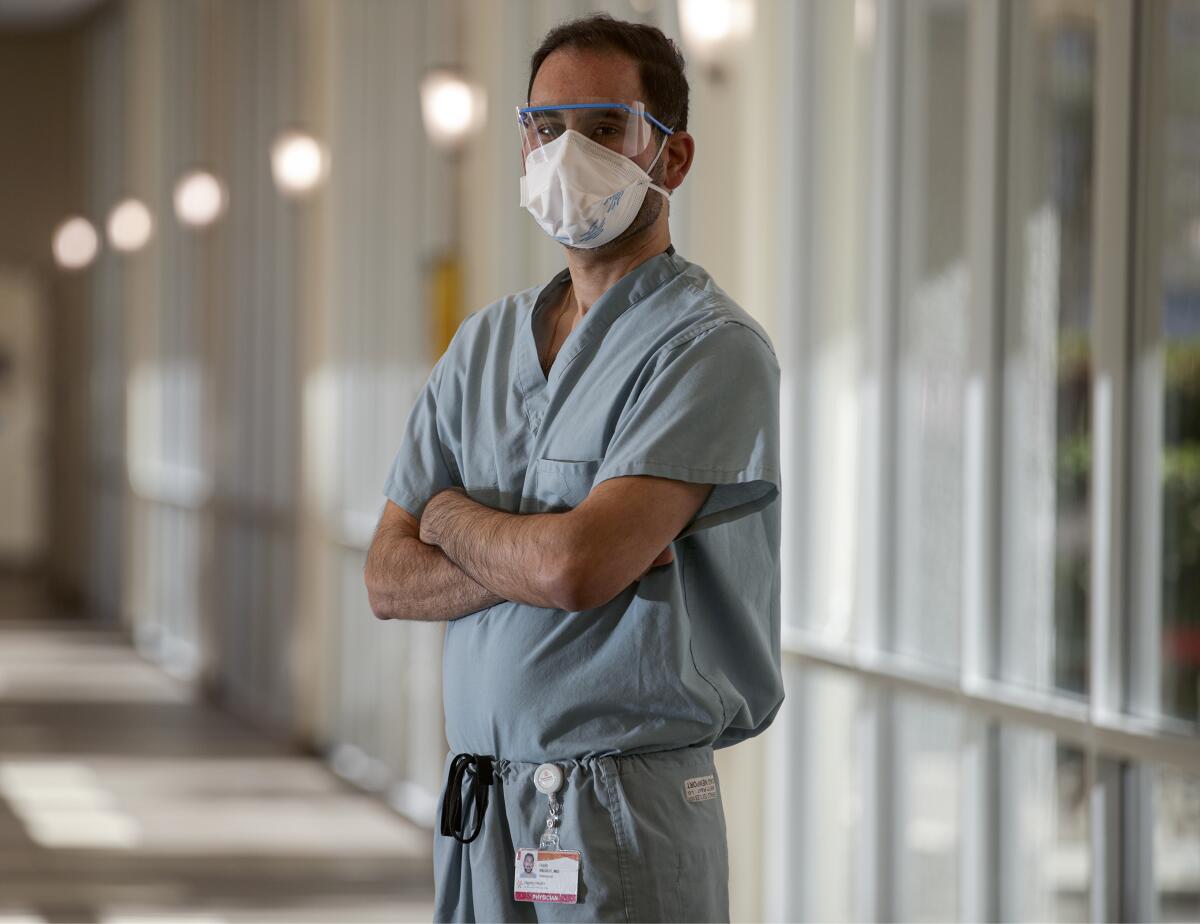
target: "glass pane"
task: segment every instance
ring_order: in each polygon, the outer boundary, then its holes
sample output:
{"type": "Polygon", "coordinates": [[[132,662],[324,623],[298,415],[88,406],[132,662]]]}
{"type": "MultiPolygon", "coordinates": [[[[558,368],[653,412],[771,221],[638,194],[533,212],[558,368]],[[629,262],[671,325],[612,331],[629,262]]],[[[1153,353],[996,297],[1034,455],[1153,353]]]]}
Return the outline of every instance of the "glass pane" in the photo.
{"type": "Polygon", "coordinates": [[[1051,733],[1006,726],[1000,732],[1001,796],[1001,919],[1019,921],[1089,921],[1089,876],[1088,795],[1083,751],[1058,743],[1051,733]]]}
{"type": "Polygon", "coordinates": [[[960,710],[923,698],[904,696],[896,701],[895,750],[896,859],[893,871],[897,919],[907,921],[961,921],[959,876],[960,838],[960,759],[962,735],[962,719],[960,710]]]}
{"type": "Polygon", "coordinates": [[[869,146],[870,56],[856,41],[854,3],[823,3],[812,6],[811,27],[816,31],[812,68],[824,90],[815,96],[811,134],[813,226],[822,230],[812,238],[811,271],[803,286],[811,356],[801,387],[804,456],[799,461],[808,529],[796,529],[804,545],[801,573],[784,579],[793,582],[797,602],[789,617],[834,642],[855,638],[856,585],[861,549],[858,494],[861,480],[860,405],[862,320],[859,308],[864,298],[865,230],[861,221],[869,146]]]}
{"type": "Polygon", "coordinates": [[[963,434],[969,323],[969,281],[966,246],[966,128],[969,122],[968,13],[967,4],[924,1],[905,5],[901,205],[899,359],[896,557],[897,607],[896,649],[954,669],[958,665],[963,562],[963,434]]]}
{"type": "Polygon", "coordinates": [[[1161,209],[1161,257],[1157,265],[1161,283],[1162,336],[1165,345],[1162,481],[1162,597],[1163,659],[1161,682],[1162,710],[1169,715],[1195,721],[1200,715],[1200,444],[1200,1],[1173,0],[1167,13],[1165,105],[1161,164],[1150,167],[1161,209]]]}
{"type": "Polygon", "coordinates": [[[1097,29],[1093,7],[1041,0],[1010,6],[1013,30],[1010,86],[1009,259],[1003,405],[1003,504],[1001,674],[1009,680],[1082,693],[1087,687],[1087,626],[1090,518],[1090,356],[1093,171],[1097,29]]]}
{"type": "Polygon", "coordinates": [[[1161,769],[1154,774],[1153,785],[1154,824],[1153,845],[1154,891],[1157,901],[1157,919],[1166,922],[1192,922],[1200,920],[1200,777],[1186,775],[1175,770],[1161,769]]]}
{"type": "Polygon", "coordinates": [[[790,714],[799,727],[794,765],[799,768],[800,798],[794,802],[795,812],[777,833],[788,851],[787,868],[797,876],[786,890],[785,920],[827,920],[846,921],[864,919],[862,897],[871,891],[871,883],[864,882],[862,871],[866,849],[862,817],[865,782],[861,746],[867,700],[858,681],[846,673],[792,664],[786,672],[790,714]]]}

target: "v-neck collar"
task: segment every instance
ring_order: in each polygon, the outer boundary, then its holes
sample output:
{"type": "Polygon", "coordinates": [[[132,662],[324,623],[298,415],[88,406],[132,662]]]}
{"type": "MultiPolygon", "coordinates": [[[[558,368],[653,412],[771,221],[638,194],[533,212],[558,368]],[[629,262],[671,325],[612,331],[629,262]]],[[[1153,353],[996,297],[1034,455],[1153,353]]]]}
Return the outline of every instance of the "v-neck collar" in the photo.
{"type": "Polygon", "coordinates": [[[686,264],[671,244],[667,249],[640,264],[606,290],[564,340],[548,374],[542,372],[533,322],[535,314],[556,297],[570,280],[569,269],[565,268],[553,277],[540,291],[529,311],[520,318],[519,376],[529,425],[536,432],[544,416],[548,391],[561,377],[564,371],[585,347],[601,338],[609,326],[625,311],[681,273],[686,264]]]}

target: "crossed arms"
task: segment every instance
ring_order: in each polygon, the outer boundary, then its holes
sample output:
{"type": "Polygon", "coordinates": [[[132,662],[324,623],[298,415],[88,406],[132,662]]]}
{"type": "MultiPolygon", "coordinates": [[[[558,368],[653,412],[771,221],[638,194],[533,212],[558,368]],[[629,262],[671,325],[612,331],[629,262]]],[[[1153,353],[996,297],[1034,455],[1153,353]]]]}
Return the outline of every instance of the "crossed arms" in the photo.
{"type": "Polygon", "coordinates": [[[371,608],[378,619],[451,620],[507,600],[572,611],[594,608],[610,600],[653,567],[673,560],[670,544],[706,500],[713,486],[650,476],[623,476],[602,481],[573,511],[542,514],[509,514],[473,501],[459,487],[442,491],[429,500],[419,521],[403,508],[388,500],[367,556],[364,576],[371,608]]]}

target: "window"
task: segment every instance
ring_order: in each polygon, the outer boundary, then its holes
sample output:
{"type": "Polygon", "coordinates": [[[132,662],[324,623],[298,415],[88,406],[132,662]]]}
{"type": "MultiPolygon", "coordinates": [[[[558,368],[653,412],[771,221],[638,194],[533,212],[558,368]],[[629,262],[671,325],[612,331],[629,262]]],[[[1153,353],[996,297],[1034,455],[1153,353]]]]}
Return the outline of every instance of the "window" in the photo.
{"type": "Polygon", "coordinates": [[[1145,310],[1140,316],[1137,348],[1140,424],[1138,445],[1147,449],[1134,460],[1137,471],[1139,546],[1142,550],[1137,591],[1140,616],[1131,705],[1139,713],[1196,723],[1200,718],[1200,156],[1200,74],[1195,63],[1200,42],[1200,4],[1194,0],[1174,0],[1146,16],[1150,42],[1157,52],[1147,63],[1149,88],[1142,98],[1146,163],[1142,187],[1139,291],[1145,310]]]}
{"type": "Polygon", "coordinates": [[[898,917],[905,920],[936,921],[956,921],[960,919],[961,872],[958,860],[961,854],[962,767],[960,757],[963,734],[963,712],[940,701],[908,694],[898,697],[894,703],[894,794],[896,802],[895,856],[893,893],[898,917]]]}
{"type": "Polygon", "coordinates": [[[1097,21],[1089,8],[1040,0],[1013,6],[1010,34],[1007,249],[1009,268],[1004,316],[1003,419],[1003,530],[1000,637],[1002,674],[1011,681],[1083,694],[1086,690],[1090,519],[1090,355],[1096,93],[1097,21]]]}
{"type": "Polygon", "coordinates": [[[1153,803],[1153,826],[1152,845],[1149,858],[1153,867],[1153,916],[1164,922],[1196,921],[1200,914],[1200,776],[1185,774],[1172,769],[1159,767],[1149,774],[1153,803]]]}
{"type": "Polygon", "coordinates": [[[772,833],[777,836],[783,831],[821,831],[818,838],[780,838],[786,842],[777,870],[793,885],[780,891],[778,917],[785,920],[853,921],[866,915],[861,872],[869,843],[864,821],[872,805],[872,788],[866,773],[874,706],[870,691],[843,672],[793,663],[785,666],[785,680],[790,694],[780,718],[787,729],[804,729],[804,736],[795,738],[792,748],[804,787],[786,786],[779,794],[783,812],[768,814],[768,826],[776,816],[785,820],[772,833]]]}
{"type": "Polygon", "coordinates": [[[802,306],[780,353],[793,362],[786,477],[796,493],[784,527],[784,652],[788,698],[775,738],[796,771],[782,800],[787,824],[767,829],[787,874],[767,870],[768,913],[794,920],[1188,920],[1200,911],[1200,737],[1200,583],[1200,398],[1200,0],[1125,5],[1039,0],[1014,5],[928,0],[897,3],[801,4],[784,15],[781,39],[795,57],[782,101],[808,130],[797,137],[797,181],[780,207],[801,216],[791,228],[798,267],[786,280],[783,303],[802,306]]]}
{"type": "Polygon", "coordinates": [[[954,671],[959,665],[959,618],[964,598],[963,572],[964,438],[966,385],[969,373],[971,283],[967,249],[967,109],[972,84],[968,64],[968,9],[965,2],[911,4],[904,18],[903,84],[910,89],[902,99],[900,205],[903,233],[899,235],[899,314],[896,425],[896,588],[897,650],[954,671]]]}
{"type": "Polygon", "coordinates": [[[1048,732],[1007,724],[998,729],[1001,791],[1000,798],[1001,887],[1000,892],[1001,917],[1005,920],[1090,921],[1089,892],[1091,873],[1089,856],[1087,763],[1084,751],[1058,741],[1048,732]]]}

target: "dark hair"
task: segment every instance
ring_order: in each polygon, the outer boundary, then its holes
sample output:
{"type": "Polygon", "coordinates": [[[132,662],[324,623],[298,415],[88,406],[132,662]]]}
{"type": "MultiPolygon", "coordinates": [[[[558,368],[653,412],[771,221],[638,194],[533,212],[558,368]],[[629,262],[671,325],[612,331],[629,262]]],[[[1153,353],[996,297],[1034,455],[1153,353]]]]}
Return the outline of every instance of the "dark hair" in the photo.
{"type": "Polygon", "coordinates": [[[658,28],[648,25],[618,20],[607,14],[601,13],[562,23],[549,31],[531,58],[527,102],[539,67],[551,53],[561,48],[580,49],[606,49],[625,54],[636,62],[649,113],[674,130],[687,130],[689,87],[684,73],[685,61],[677,45],[658,28]]]}

